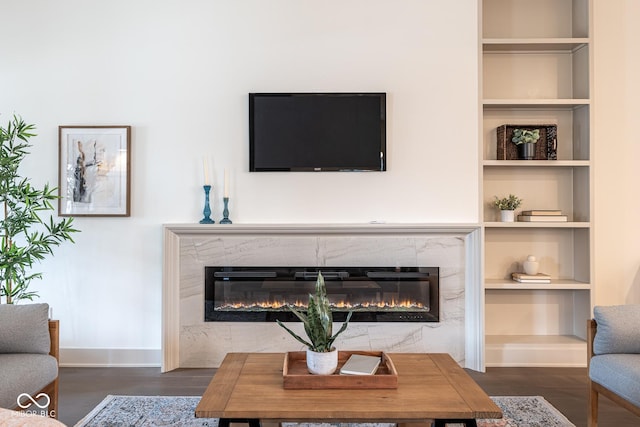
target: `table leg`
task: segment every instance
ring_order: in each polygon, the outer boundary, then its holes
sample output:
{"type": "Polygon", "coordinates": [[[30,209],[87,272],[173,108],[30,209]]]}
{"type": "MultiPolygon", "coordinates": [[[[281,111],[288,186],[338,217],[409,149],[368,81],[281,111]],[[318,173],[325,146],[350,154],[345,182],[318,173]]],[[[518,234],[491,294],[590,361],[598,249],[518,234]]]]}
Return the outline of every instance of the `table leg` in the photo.
{"type": "Polygon", "coordinates": [[[434,422],[434,427],[446,427],[447,424],[462,424],[466,427],[477,427],[477,424],[475,419],[436,419],[434,422]]]}
{"type": "Polygon", "coordinates": [[[247,424],[251,427],[260,427],[260,420],[258,419],[245,419],[225,418],[220,418],[219,423],[219,427],[229,427],[230,423],[242,423],[247,424]]]}

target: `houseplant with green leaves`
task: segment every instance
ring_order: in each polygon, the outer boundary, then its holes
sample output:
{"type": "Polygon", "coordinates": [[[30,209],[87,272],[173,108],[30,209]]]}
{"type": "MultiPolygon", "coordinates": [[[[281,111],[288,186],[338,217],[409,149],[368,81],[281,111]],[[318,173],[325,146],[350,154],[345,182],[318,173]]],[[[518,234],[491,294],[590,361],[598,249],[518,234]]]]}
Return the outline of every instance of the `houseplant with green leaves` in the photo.
{"type": "Polygon", "coordinates": [[[78,231],[73,226],[73,218],[66,218],[60,221],[54,221],[52,214],[47,218],[40,217],[46,212],[54,210],[52,202],[58,199],[57,188],[45,184],[42,190],[33,186],[28,178],[20,176],[19,169],[22,162],[29,153],[30,144],[28,139],[34,136],[35,125],[25,123],[21,117],[14,115],[5,128],[0,125],[0,202],[2,206],[0,217],[0,304],[3,296],[6,303],[11,304],[23,300],[32,300],[38,293],[28,289],[32,279],[42,279],[42,273],[31,271],[34,264],[49,255],[53,255],[53,248],[65,241],[73,242],[72,234],[78,231]]]}
{"type": "Polygon", "coordinates": [[[515,218],[515,214],[514,211],[522,204],[523,200],[520,198],[510,193],[507,197],[499,198],[496,196],[494,196],[494,206],[498,208],[501,212],[501,222],[514,222],[515,218]]]}
{"type": "Polygon", "coordinates": [[[530,160],[535,158],[536,144],[540,137],[540,129],[529,129],[518,128],[514,129],[511,141],[517,146],[519,159],[530,160]]]}
{"type": "Polygon", "coordinates": [[[323,275],[319,271],[315,286],[315,294],[309,294],[309,300],[306,314],[289,305],[288,307],[303,324],[308,340],[301,337],[286,326],[280,320],[275,321],[297,340],[307,346],[307,367],[312,374],[332,374],[337,367],[338,353],[333,344],[338,335],[345,331],[352,315],[350,310],[341,328],[333,335],[333,317],[329,301],[326,294],[326,287],[323,275]]]}

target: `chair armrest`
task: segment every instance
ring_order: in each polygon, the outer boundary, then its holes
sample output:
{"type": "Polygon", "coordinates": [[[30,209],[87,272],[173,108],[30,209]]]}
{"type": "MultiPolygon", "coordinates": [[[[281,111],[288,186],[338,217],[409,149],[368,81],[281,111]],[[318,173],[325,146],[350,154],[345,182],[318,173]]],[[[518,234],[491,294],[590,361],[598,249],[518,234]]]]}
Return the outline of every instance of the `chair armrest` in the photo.
{"type": "Polygon", "coordinates": [[[587,347],[588,353],[587,362],[589,367],[590,360],[594,355],[593,346],[596,333],[597,329],[597,322],[593,319],[587,319],[587,347]]]}
{"type": "Polygon", "coordinates": [[[55,358],[59,363],[59,320],[49,320],[49,330],[51,345],[49,354],[55,358]]]}

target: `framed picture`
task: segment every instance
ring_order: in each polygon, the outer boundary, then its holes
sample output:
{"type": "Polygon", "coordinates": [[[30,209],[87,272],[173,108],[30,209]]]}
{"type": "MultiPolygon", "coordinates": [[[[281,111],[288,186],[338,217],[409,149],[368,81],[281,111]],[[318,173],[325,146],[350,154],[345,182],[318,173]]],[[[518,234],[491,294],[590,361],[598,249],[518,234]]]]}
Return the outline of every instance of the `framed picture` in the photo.
{"type": "Polygon", "coordinates": [[[130,216],[130,126],[59,126],[59,216],[130,216]]]}

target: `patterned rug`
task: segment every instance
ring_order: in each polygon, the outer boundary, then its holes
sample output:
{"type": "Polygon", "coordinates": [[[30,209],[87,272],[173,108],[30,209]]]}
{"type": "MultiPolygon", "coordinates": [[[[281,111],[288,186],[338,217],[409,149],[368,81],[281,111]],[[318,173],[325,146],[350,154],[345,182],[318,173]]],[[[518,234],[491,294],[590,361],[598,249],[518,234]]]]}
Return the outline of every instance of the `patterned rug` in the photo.
{"type": "MultiPolygon", "coordinates": [[[[94,409],[75,425],[75,427],[115,427],[134,426],[138,427],[177,426],[195,427],[205,426],[218,427],[218,419],[194,419],[194,412],[200,397],[141,396],[115,396],[109,395],[94,409]]],[[[512,397],[491,397],[502,410],[504,415],[504,419],[478,420],[478,427],[576,427],[545,399],[539,396],[516,396],[512,397]]],[[[283,427],[388,427],[394,424],[332,424],[284,423],[283,427]]]]}

